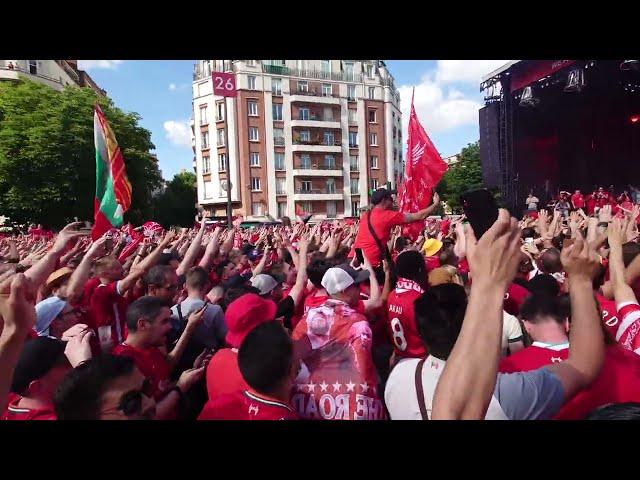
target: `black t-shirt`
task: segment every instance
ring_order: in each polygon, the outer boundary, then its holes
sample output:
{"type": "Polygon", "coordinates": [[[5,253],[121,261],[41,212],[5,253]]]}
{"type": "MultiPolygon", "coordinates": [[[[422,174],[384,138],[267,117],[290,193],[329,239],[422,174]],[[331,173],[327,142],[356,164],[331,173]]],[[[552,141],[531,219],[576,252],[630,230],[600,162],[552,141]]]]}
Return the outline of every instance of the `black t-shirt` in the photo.
{"type": "Polygon", "coordinates": [[[279,302],[278,301],[277,308],[275,318],[278,319],[283,317],[283,323],[286,328],[291,329],[291,320],[295,312],[295,302],[291,296],[288,295],[279,302]]]}

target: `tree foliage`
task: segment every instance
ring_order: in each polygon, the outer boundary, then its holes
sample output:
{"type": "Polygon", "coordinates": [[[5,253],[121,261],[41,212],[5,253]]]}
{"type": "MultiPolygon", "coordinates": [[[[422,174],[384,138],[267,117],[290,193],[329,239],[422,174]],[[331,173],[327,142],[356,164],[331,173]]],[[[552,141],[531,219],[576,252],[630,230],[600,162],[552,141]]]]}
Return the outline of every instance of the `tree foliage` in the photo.
{"type": "Polygon", "coordinates": [[[93,219],[95,188],[95,154],[93,130],[93,107],[97,101],[113,129],[124,157],[128,177],[133,187],[131,208],[125,215],[125,220],[137,224],[149,218],[152,211],[152,192],[161,185],[162,180],[156,159],[149,151],[155,148],[149,131],[139,126],[140,115],[133,112],[124,112],[115,106],[110,99],[98,96],[89,88],[66,87],[60,92],[26,79],[16,83],[0,82],[0,214],[9,216],[13,221],[24,222],[33,221],[56,229],[76,217],[85,220],[93,219]]]}
{"type": "Polygon", "coordinates": [[[480,158],[479,142],[475,142],[462,149],[460,155],[458,156],[459,162],[450,166],[448,170],[444,175],[436,189],[449,206],[454,209],[461,207],[459,199],[461,194],[466,191],[483,187],[481,163],[480,158]]]}
{"type": "Polygon", "coordinates": [[[193,226],[196,209],[195,205],[197,201],[196,176],[193,172],[184,171],[175,175],[173,179],[169,182],[163,192],[156,197],[155,202],[155,219],[166,228],[173,226],[191,227],[193,226]]]}

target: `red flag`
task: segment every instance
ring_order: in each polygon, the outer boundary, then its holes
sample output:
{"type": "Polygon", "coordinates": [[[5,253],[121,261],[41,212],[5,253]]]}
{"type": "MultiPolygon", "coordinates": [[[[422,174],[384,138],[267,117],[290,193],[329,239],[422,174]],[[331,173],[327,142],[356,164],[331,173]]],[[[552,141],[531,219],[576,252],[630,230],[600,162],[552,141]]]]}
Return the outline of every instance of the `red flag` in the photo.
{"type": "MultiPolygon", "coordinates": [[[[411,110],[408,129],[408,135],[406,159],[406,168],[404,181],[400,187],[399,199],[400,211],[408,213],[414,213],[425,208],[431,204],[432,198],[432,191],[448,168],[447,164],[443,161],[417,117],[412,99],[411,110]]],[[[424,222],[414,222],[403,227],[403,235],[415,240],[424,226],[424,222]]]]}
{"type": "Polygon", "coordinates": [[[305,213],[302,209],[299,204],[296,204],[295,208],[296,214],[300,219],[300,220],[306,224],[311,217],[313,215],[309,213],[305,213]]]}

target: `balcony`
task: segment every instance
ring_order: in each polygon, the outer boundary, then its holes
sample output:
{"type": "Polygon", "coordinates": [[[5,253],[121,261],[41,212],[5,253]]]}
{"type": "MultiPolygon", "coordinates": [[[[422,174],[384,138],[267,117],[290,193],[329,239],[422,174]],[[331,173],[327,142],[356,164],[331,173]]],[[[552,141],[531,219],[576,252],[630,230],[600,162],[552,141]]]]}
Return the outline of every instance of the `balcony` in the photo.
{"type": "Polygon", "coordinates": [[[342,164],[337,164],[329,166],[320,164],[302,164],[300,165],[294,165],[293,174],[297,176],[333,177],[334,176],[339,177],[343,176],[342,164]]]}
{"type": "Polygon", "coordinates": [[[328,191],[327,189],[305,189],[299,188],[295,190],[294,197],[294,201],[303,201],[326,200],[343,200],[343,195],[341,190],[336,189],[332,191],[328,191]]]}
{"type": "Polygon", "coordinates": [[[339,119],[335,119],[335,116],[327,117],[323,115],[316,115],[312,114],[305,118],[301,115],[296,119],[292,119],[291,124],[292,127],[310,127],[332,129],[340,129],[341,127],[339,119]]]}
{"type": "Polygon", "coordinates": [[[290,94],[290,101],[292,102],[320,103],[323,104],[332,104],[339,105],[340,101],[339,96],[334,96],[334,94],[311,88],[309,89],[302,89],[292,90],[290,94]]]}
{"type": "Polygon", "coordinates": [[[285,138],[283,137],[274,137],[274,145],[277,146],[284,146],[285,144],[285,138]]]}
{"type": "Polygon", "coordinates": [[[290,69],[285,66],[279,65],[263,64],[262,67],[263,72],[266,73],[278,75],[289,75],[289,73],[290,69]]]}
{"type": "Polygon", "coordinates": [[[334,138],[333,142],[319,139],[302,140],[298,137],[294,137],[292,147],[292,151],[304,151],[308,152],[331,153],[340,153],[342,149],[340,140],[334,138]]]}

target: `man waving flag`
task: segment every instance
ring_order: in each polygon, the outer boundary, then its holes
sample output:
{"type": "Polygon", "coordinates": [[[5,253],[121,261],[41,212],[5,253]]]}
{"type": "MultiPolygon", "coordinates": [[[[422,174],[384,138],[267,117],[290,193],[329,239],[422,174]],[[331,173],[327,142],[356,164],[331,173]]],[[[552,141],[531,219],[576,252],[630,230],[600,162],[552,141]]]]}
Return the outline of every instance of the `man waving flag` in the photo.
{"type": "MultiPolygon", "coordinates": [[[[411,110],[409,122],[406,161],[406,169],[404,181],[400,186],[399,204],[401,212],[412,213],[426,208],[432,202],[432,191],[448,168],[447,164],[443,161],[418,119],[416,114],[412,94],[411,110]]],[[[424,226],[424,220],[408,224],[403,227],[403,235],[415,240],[424,226]]]]}
{"type": "Polygon", "coordinates": [[[94,201],[94,226],[92,232],[92,237],[95,241],[110,229],[122,225],[124,213],[130,208],[132,187],[127,178],[123,156],[116,140],[115,136],[100,107],[96,103],[94,111],[94,139],[96,151],[96,193],[94,201]]]}

